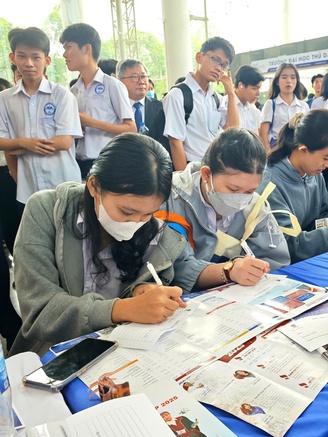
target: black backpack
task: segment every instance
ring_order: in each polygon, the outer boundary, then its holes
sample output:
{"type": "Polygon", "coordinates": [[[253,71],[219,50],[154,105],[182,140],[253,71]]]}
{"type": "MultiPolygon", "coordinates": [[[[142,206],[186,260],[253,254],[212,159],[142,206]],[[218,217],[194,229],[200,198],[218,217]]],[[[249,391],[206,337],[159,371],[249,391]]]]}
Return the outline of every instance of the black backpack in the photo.
{"type": "MultiPolygon", "coordinates": [[[[190,116],[193,109],[193,97],[192,92],[189,86],[185,83],[180,83],[175,85],[171,88],[179,88],[183,95],[184,106],[185,118],[185,122],[187,125],[190,116]]],[[[171,155],[170,147],[168,138],[163,135],[164,130],[165,126],[165,114],[163,108],[159,112],[156,119],[157,129],[157,135],[155,139],[161,143],[171,155]]],[[[214,92],[213,97],[215,101],[218,110],[220,106],[220,101],[217,94],[214,92]]]]}

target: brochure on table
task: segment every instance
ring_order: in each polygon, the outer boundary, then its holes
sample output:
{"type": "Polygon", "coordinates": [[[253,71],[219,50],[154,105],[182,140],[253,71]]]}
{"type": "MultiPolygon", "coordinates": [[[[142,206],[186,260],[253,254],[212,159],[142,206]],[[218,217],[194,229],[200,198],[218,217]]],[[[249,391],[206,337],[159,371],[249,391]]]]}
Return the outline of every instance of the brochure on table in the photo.
{"type": "Polygon", "coordinates": [[[184,436],[191,435],[193,430],[198,432],[192,435],[202,437],[236,437],[235,434],[231,431],[219,420],[203,406],[190,394],[172,379],[165,379],[145,390],[146,394],[158,412],[166,422],[169,427],[177,434],[174,435],[184,436]]]}
{"type": "Polygon", "coordinates": [[[145,394],[138,394],[111,400],[75,414],[62,422],[41,425],[27,430],[26,433],[27,437],[114,437],[149,437],[153,435],[157,435],[163,437],[173,437],[173,433],[167,426],[150,401],[145,394]]]}
{"type": "Polygon", "coordinates": [[[268,327],[287,319],[291,313],[299,312],[328,298],[327,294],[312,290],[300,282],[287,280],[272,281],[270,277],[271,287],[268,283],[262,300],[258,294],[251,307],[246,303],[237,302],[239,292],[245,301],[243,291],[246,287],[236,286],[240,289],[233,295],[234,301],[228,301],[221,296],[227,289],[206,292],[194,299],[198,304],[197,309],[186,320],[179,330],[170,331],[161,336],[155,346],[150,350],[135,350],[120,347],[113,353],[103,359],[80,378],[89,386],[96,381],[102,374],[107,373],[118,383],[129,381],[131,393],[143,392],[166,377],[173,378],[199,400],[217,406],[255,425],[275,436],[282,436],[304,410],[314,399],[327,382],[328,363],[316,352],[312,354],[294,345],[292,341],[274,329],[255,338],[254,333],[258,335],[268,327]],[[268,309],[268,302],[274,302],[269,311],[261,309],[262,301],[268,309]],[[293,299],[297,300],[295,305],[287,303],[293,299]],[[279,307],[277,301],[283,301],[283,307],[279,307]],[[301,305],[297,304],[299,296],[301,305]],[[247,371],[251,374],[246,378],[247,371]],[[249,328],[258,325],[253,329],[249,328]]]}
{"type": "Polygon", "coordinates": [[[319,348],[328,344],[328,303],[324,303],[319,306],[312,309],[298,316],[290,321],[290,323],[279,328],[280,332],[286,335],[306,349],[311,352],[319,348]]]}

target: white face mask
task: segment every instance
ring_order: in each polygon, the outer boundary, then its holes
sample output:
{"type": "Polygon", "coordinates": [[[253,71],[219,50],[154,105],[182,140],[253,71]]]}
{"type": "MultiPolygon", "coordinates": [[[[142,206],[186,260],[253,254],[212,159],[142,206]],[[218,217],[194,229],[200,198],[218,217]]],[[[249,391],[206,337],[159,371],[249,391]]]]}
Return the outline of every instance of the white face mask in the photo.
{"type": "Polygon", "coordinates": [[[244,209],[251,201],[253,197],[253,194],[224,193],[214,191],[212,176],[211,174],[211,180],[212,188],[210,191],[207,183],[205,184],[207,193],[207,197],[215,211],[220,215],[226,217],[234,214],[244,209]]]}
{"type": "Polygon", "coordinates": [[[139,228],[148,222],[135,222],[131,221],[127,222],[119,222],[115,221],[110,217],[101,203],[100,202],[99,209],[99,215],[98,220],[102,226],[106,231],[109,234],[118,241],[126,240],[130,240],[139,228]]]}

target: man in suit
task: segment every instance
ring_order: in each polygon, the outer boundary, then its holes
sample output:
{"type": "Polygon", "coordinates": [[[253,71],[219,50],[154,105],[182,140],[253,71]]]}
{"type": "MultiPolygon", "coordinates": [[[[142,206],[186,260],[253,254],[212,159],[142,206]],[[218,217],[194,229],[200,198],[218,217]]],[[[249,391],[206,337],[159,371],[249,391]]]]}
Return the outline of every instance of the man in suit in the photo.
{"type": "Polygon", "coordinates": [[[169,149],[167,138],[163,136],[164,124],[165,121],[164,116],[162,102],[154,98],[147,97],[149,76],[146,68],[140,61],[133,59],[126,59],[118,63],[116,69],[116,76],[127,88],[131,105],[134,111],[135,121],[139,132],[140,126],[140,122],[144,122],[146,127],[148,130],[148,135],[161,143],[165,148],[169,149]]]}

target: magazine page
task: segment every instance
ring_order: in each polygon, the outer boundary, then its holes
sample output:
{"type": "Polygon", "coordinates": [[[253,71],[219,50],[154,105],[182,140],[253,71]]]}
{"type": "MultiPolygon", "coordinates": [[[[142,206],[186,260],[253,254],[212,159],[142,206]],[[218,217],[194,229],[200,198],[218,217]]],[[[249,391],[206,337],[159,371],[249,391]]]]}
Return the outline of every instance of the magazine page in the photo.
{"type": "Polygon", "coordinates": [[[309,404],[312,401],[307,397],[275,383],[268,379],[254,372],[252,376],[241,379],[235,378],[233,375],[236,370],[246,370],[235,365],[216,361],[209,366],[199,370],[189,377],[188,376],[179,382],[183,385],[201,386],[203,388],[193,391],[192,393],[198,401],[210,404],[229,412],[239,418],[265,431],[275,437],[280,437],[284,435],[294,422],[309,404]]]}
{"type": "Polygon", "coordinates": [[[178,329],[182,325],[183,325],[187,318],[191,316],[196,309],[198,305],[197,301],[192,300],[187,303],[187,308],[180,308],[170,317],[163,322],[155,324],[125,323],[116,327],[108,337],[108,339],[117,341],[121,347],[137,349],[143,349],[147,350],[152,348],[163,334],[170,331],[178,329]]]}
{"type": "Polygon", "coordinates": [[[64,422],[65,431],[68,437],[151,437],[156,435],[163,437],[173,437],[174,433],[168,427],[145,394],[137,394],[107,401],[73,415],[64,422]]]}
{"type": "Polygon", "coordinates": [[[298,417],[314,399],[327,382],[328,362],[321,359],[318,354],[312,354],[299,347],[275,328],[259,336],[252,339],[234,349],[208,367],[197,370],[193,374],[178,378],[177,381],[200,401],[208,403],[227,411],[277,437],[284,435],[298,417]]]}
{"type": "Polygon", "coordinates": [[[204,437],[236,437],[236,435],[231,431],[218,419],[203,406],[190,394],[172,379],[164,379],[145,391],[146,394],[169,427],[179,436],[188,436],[195,432],[195,436],[204,437]]]}
{"type": "Polygon", "coordinates": [[[276,275],[268,275],[268,279],[264,278],[255,286],[249,287],[236,284],[232,284],[221,288],[217,288],[222,297],[255,306],[259,309],[261,308],[280,316],[283,319],[289,319],[298,315],[328,300],[328,294],[324,292],[324,289],[316,286],[276,275]]]}
{"type": "Polygon", "coordinates": [[[328,344],[328,304],[324,303],[296,317],[290,321],[290,323],[279,328],[280,331],[309,351],[311,352],[319,348],[328,344]]]}
{"type": "Polygon", "coordinates": [[[118,383],[122,383],[128,381],[130,385],[131,393],[138,393],[151,386],[166,377],[174,379],[178,376],[189,373],[217,359],[215,355],[208,352],[193,344],[184,343],[184,338],[175,332],[163,335],[152,350],[147,351],[141,350],[131,350],[119,347],[112,353],[106,356],[79,377],[88,386],[92,385],[102,374],[107,374],[118,383]]]}

